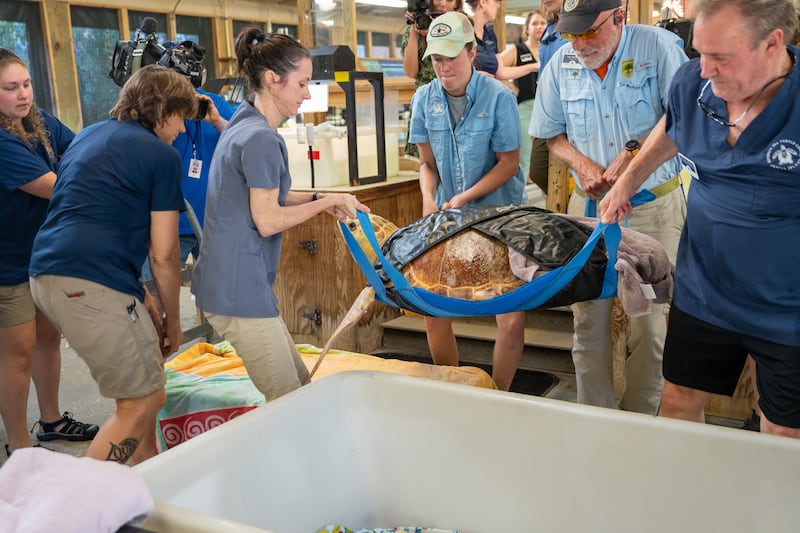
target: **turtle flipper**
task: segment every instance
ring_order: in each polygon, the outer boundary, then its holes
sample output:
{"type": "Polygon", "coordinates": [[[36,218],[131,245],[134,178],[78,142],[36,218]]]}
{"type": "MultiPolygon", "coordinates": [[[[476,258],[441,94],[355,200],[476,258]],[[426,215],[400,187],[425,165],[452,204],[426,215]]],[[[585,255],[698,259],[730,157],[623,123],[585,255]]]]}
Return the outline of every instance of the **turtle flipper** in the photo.
{"type": "Polygon", "coordinates": [[[354,302],[337,328],[326,343],[314,366],[310,372],[306,384],[310,381],[335,341],[345,332],[355,325],[366,313],[369,307],[375,299],[375,291],[371,286],[367,286],[361,292],[354,302]]]}

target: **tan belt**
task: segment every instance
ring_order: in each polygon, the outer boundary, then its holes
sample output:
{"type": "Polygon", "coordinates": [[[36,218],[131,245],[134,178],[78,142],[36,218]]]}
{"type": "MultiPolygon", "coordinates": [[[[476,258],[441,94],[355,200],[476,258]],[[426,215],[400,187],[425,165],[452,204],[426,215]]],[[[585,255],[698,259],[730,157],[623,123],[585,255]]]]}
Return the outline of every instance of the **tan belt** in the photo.
{"type": "MultiPolygon", "coordinates": [[[[657,198],[664,196],[673,191],[681,185],[681,182],[687,183],[691,178],[691,176],[686,169],[682,169],[679,173],[669,180],[658,185],[651,189],[650,192],[657,198]]],[[[574,192],[583,198],[586,198],[585,192],[581,189],[575,186],[574,192]]]]}

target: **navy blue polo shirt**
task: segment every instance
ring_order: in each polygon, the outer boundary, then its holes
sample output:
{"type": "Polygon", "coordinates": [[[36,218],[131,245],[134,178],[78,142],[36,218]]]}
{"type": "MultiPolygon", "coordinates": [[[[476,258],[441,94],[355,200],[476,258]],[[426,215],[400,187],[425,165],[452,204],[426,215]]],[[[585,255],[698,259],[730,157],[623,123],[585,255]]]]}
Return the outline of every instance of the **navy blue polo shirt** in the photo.
{"type": "MultiPolygon", "coordinates": [[[[780,344],[800,346],[800,67],[797,60],[798,48],[788,47],[796,59],[794,69],[764,110],[747,126],[733,148],[726,141],[728,128],[715,122],[698,107],[696,100],[706,80],[701,79],[699,59],[683,64],[672,81],[666,127],[668,134],[695,175],[689,192],[687,216],[677,255],[674,302],[681,310],[708,323],[780,344]]],[[[702,101],[723,117],[727,116],[725,102],[714,95],[708,86],[702,101]]]]}
{"type": "MultiPolygon", "coordinates": [[[[0,128],[0,285],[5,286],[17,285],[28,281],[28,269],[34,237],[45,218],[49,200],[25,193],[19,188],[48,173],[57,171],[57,162],[50,159],[43,145],[39,144],[32,150],[18,137],[0,128]]],[[[45,111],[40,110],[50,137],[50,141],[56,158],[63,154],[74,137],[74,133],[56,118],[45,111]]]]}
{"type": "Polygon", "coordinates": [[[488,24],[484,26],[483,39],[479,39],[476,34],[476,56],[474,64],[477,70],[487,72],[493,76],[497,74],[498,64],[497,54],[499,53],[498,47],[498,43],[496,35],[492,28],[488,24]]]}
{"type": "Polygon", "coordinates": [[[87,127],[76,137],[62,159],[48,214],[34,242],[29,275],[55,274],[90,280],[143,300],[144,292],[139,280],[141,267],[149,250],[151,211],[179,211],[184,209],[180,186],[181,173],[180,158],[176,150],[162,141],[151,131],[135,121],[120,122],[111,119],[87,127]]]}

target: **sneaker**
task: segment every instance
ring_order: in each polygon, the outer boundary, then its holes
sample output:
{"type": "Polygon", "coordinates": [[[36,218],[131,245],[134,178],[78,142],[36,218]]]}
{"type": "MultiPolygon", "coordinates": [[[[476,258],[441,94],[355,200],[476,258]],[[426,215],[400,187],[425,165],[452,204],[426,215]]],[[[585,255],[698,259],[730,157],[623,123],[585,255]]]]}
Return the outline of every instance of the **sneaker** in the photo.
{"type": "Polygon", "coordinates": [[[92,424],[83,423],[75,420],[69,412],[65,412],[61,419],[51,423],[47,423],[40,420],[37,422],[41,431],[37,432],[36,436],[39,441],[48,441],[60,439],[70,441],[85,441],[92,440],[99,430],[99,426],[92,424]]]}
{"type": "Polygon", "coordinates": [[[751,431],[760,432],[760,417],[755,410],[752,410],[752,414],[744,423],[740,428],[746,430],[751,431]]]}

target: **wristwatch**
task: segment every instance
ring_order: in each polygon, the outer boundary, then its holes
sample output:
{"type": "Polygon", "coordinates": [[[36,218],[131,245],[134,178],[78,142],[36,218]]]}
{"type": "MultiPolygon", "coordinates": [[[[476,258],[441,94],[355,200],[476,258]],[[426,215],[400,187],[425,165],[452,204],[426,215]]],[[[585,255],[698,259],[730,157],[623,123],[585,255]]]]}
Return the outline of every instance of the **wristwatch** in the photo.
{"type": "Polygon", "coordinates": [[[633,156],[635,156],[639,151],[641,147],[640,141],[636,140],[629,140],[625,145],[625,150],[629,151],[632,155],[633,156]]]}

